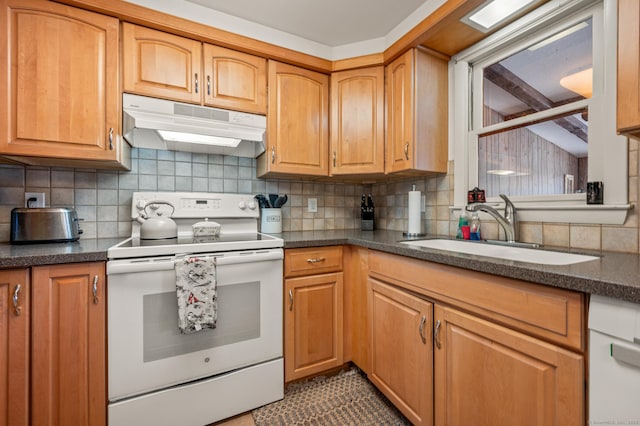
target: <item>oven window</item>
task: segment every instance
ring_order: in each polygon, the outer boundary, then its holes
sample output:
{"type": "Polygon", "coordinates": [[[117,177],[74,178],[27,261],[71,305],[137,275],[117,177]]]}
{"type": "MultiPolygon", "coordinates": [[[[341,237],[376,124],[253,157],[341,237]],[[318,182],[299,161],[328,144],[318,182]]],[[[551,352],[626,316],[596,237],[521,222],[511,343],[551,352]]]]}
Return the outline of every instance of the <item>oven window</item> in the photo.
{"type": "Polygon", "coordinates": [[[215,329],[207,329],[188,335],[181,334],[178,328],[178,311],[175,291],[148,295],[143,296],[143,362],[150,362],[257,338],[260,336],[260,281],[251,282],[222,286],[218,286],[218,314],[217,325],[215,329]]]}

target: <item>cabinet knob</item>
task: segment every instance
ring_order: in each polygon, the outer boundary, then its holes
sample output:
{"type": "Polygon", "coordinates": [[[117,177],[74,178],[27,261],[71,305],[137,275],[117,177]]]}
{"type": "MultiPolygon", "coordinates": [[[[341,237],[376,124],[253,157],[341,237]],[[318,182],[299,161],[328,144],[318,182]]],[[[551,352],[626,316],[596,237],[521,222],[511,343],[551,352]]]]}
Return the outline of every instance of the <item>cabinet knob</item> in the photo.
{"type": "Polygon", "coordinates": [[[13,300],[13,304],[16,317],[21,315],[21,308],[19,305],[19,297],[21,289],[21,285],[17,284],[15,287],[12,300],[13,300]]]}

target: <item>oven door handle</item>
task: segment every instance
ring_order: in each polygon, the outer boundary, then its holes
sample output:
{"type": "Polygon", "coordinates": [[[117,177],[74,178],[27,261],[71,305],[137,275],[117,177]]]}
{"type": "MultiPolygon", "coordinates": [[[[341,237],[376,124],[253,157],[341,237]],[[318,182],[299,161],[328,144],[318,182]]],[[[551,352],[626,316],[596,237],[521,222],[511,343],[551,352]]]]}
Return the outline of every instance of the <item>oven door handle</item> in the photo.
{"type": "Polygon", "coordinates": [[[166,270],[173,270],[175,267],[175,260],[185,257],[205,257],[216,256],[216,266],[222,266],[235,264],[250,263],[265,261],[279,260],[283,259],[283,253],[282,249],[276,249],[272,250],[267,250],[227,253],[184,254],[173,257],[166,257],[125,261],[117,260],[107,262],[107,275],[142,272],[150,272],[166,270]]]}
{"type": "Polygon", "coordinates": [[[216,256],[216,265],[221,266],[234,264],[249,263],[264,261],[278,260],[283,259],[283,254],[281,250],[275,250],[273,251],[258,251],[254,252],[238,253],[228,256],[223,255],[221,256],[216,256]]]}

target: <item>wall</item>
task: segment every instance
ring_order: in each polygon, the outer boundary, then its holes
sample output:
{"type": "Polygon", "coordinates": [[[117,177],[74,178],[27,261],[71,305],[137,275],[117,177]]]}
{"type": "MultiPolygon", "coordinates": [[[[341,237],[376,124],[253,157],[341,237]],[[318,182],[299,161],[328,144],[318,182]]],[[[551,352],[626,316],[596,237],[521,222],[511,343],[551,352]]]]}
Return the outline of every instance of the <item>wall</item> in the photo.
{"type": "MultiPolygon", "coordinates": [[[[453,203],[453,161],[449,161],[449,172],[445,175],[366,185],[334,183],[319,183],[288,180],[264,180],[255,178],[255,160],[235,157],[133,149],[133,171],[125,172],[46,168],[0,165],[0,241],[9,241],[10,209],[24,204],[24,192],[45,192],[48,203],[53,206],[75,206],[85,221],[81,224],[85,232],[83,238],[128,236],[130,232],[130,201],[132,191],[195,191],[257,193],[286,192],[291,199],[283,209],[283,231],[359,228],[359,202],[362,193],[372,193],[376,207],[376,228],[403,231],[407,230],[407,193],[414,184],[426,197],[426,208],[423,216],[426,233],[454,237],[457,229],[457,215],[449,208],[453,203]],[[318,213],[308,213],[306,207],[309,197],[318,198],[318,213]]],[[[640,228],[637,209],[631,209],[623,226],[521,222],[521,240],[557,247],[639,253],[639,236],[640,228]]],[[[638,141],[629,140],[629,204],[637,204],[639,198],[638,141]]],[[[491,239],[503,238],[497,222],[483,220],[482,229],[483,237],[491,239]]]]}
{"type": "Polygon", "coordinates": [[[142,149],[132,149],[132,168],[131,172],[5,165],[0,165],[0,241],[10,241],[10,212],[13,207],[24,206],[24,192],[44,192],[47,205],[54,207],[75,207],[82,222],[83,238],[125,237],[130,235],[131,229],[130,205],[132,191],[183,191],[245,193],[249,194],[268,193],[289,194],[289,200],[283,209],[283,230],[288,231],[331,229],[347,229],[359,227],[359,201],[364,188],[358,184],[318,183],[289,180],[271,180],[257,179],[255,175],[256,165],[254,159],[215,155],[183,153],[142,149]],[[307,198],[317,197],[318,213],[307,213],[307,198]]]}
{"type": "MultiPolygon", "coordinates": [[[[640,253],[639,240],[640,225],[638,219],[637,203],[640,197],[638,179],[639,173],[638,140],[629,139],[628,171],[628,202],[635,207],[628,212],[624,225],[591,225],[564,223],[520,222],[520,240],[530,242],[552,247],[601,250],[632,253],[640,253]]],[[[457,213],[452,212],[449,206],[453,205],[453,161],[449,161],[448,175],[373,185],[372,192],[375,198],[379,199],[376,221],[377,225],[391,230],[406,231],[407,225],[407,193],[413,184],[425,194],[427,207],[423,217],[427,233],[442,236],[455,236],[457,229],[457,213]]],[[[505,239],[496,221],[483,221],[481,228],[484,239],[505,239]]]]}

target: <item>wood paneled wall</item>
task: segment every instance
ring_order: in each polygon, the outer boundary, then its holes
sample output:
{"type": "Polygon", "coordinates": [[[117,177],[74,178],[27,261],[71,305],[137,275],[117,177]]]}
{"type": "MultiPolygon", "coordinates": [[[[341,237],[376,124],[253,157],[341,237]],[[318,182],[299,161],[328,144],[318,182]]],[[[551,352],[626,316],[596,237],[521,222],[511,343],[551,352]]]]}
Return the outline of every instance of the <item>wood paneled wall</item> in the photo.
{"type": "MultiPolygon", "coordinates": [[[[551,142],[539,136],[527,128],[523,127],[479,138],[478,145],[478,177],[479,187],[486,190],[486,196],[497,196],[501,193],[512,195],[542,195],[563,194],[565,185],[565,175],[570,174],[574,176],[574,192],[581,191],[586,192],[587,170],[587,158],[578,158],[556,146],[551,142]],[[516,174],[504,176],[486,173],[490,170],[514,170],[516,174]]],[[[485,114],[499,114],[485,107],[485,114]]],[[[496,122],[493,116],[491,122],[496,122]]]]}

